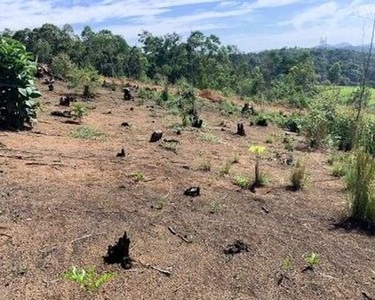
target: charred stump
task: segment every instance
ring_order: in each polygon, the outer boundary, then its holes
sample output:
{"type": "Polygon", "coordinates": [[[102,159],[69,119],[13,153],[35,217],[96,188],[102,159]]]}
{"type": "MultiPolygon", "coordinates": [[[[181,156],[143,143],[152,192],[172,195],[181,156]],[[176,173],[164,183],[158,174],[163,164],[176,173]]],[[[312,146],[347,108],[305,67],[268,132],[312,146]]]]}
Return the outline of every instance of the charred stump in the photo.
{"type": "Polygon", "coordinates": [[[125,149],[124,151],[123,147],[119,153],[117,153],[116,157],[125,157],[126,156],[125,149]]]}
{"type": "Polygon", "coordinates": [[[192,127],[197,128],[202,128],[203,122],[203,120],[202,119],[198,119],[200,118],[196,115],[195,114],[192,118],[192,127]]]}
{"type": "Polygon", "coordinates": [[[65,106],[69,107],[71,102],[75,101],[74,100],[73,97],[69,96],[64,96],[60,98],[60,100],[59,105],[61,106],[65,106]]]}
{"type": "Polygon", "coordinates": [[[54,86],[53,83],[49,83],[48,87],[49,91],[53,91],[54,90],[54,86]]]}
{"type": "Polygon", "coordinates": [[[255,115],[258,113],[256,113],[254,108],[253,105],[248,104],[250,103],[245,103],[243,109],[242,107],[241,113],[245,115],[255,115]]]}
{"type": "Polygon", "coordinates": [[[268,126],[268,122],[266,118],[259,118],[256,123],[257,126],[266,127],[268,126]]]}
{"type": "Polygon", "coordinates": [[[124,99],[125,101],[134,100],[134,95],[133,91],[129,88],[124,88],[123,91],[124,95],[124,99]]]}
{"type": "Polygon", "coordinates": [[[163,133],[162,131],[154,131],[151,136],[150,141],[152,143],[157,142],[162,139],[163,133]]]}
{"type": "Polygon", "coordinates": [[[52,111],[51,114],[51,116],[60,117],[67,118],[71,118],[72,116],[70,111],[52,111]]]}
{"type": "Polygon", "coordinates": [[[247,244],[241,240],[238,240],[233,244],[228,245],[226,249],[224,249],[224,253],[227,255],[233,255],[238,254],[242,252],[249,252],[249,248],[248,244],[247,244]]]}
{"type": "Polygon", "coordinates": [[[237,130],[236,134],[237,134],[241,136],[246,136],[246,135],[243,123],[238,123],[237,126],[237,130]]]}
{"type": "Polygon", "coordinates": [[[185,190],[184,194],[185,196],[196,197],[200,196],[200,187],[192,187],[190,188],[186,190],[185,190]]]}
{"type": "Polygon", "coordinates": [[[108,249],[107,254],[104,258],[105,263],[110,264],[120,264],[122,268],[127,269],[131,269],[132,265],[132,260],[131,260],[129,252],[130,248],[130,240],[127,236],[127,235],[126,231],[123,236],[123,237],[120,238],[116,244],[112,246],[112,245],[108,246],[108,249]]]}

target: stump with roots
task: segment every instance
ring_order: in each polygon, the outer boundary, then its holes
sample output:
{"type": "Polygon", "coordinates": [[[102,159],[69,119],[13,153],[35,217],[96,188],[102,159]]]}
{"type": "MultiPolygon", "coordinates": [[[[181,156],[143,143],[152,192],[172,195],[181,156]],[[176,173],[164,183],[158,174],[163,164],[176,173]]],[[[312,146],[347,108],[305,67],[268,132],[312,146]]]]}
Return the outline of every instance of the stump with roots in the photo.
{"type": "Polygon", "coordinates": [[[243,123],[238,123],[237,126],[237,133],[235,133],[241,136],[246,136],[246,133],[245,132],[243,123]]]}
{"type": "Polygon", "coordinates": [[[200,118],[196,115],[195,114],[192,118],[192,127],[197,128],[202,128],[203,122],[203,120],[202,119],[198,119],[200,118]]]}
{"type": "Polygon", "coordinates": [[[151,136],[150,141],[152,143],[158,142],[158,141],[162,139],[163,133],[162,131],[154,131],[151,136]]]}
{"type": "Polygon", "coordinates": [[[132,261],[130,257],[129,250],[130,252],[130,240],[128,237],[126,231],[123,236],[120,238],[116,244],[112,246],[112,245],[108,246],[108,249],[107,254],[104,258],[105,263],[110,264],[120,264],[122,268],[127,269],[131,269],[132,265],[132,261]]]}
{"type": "Polygon", "coordinates": [[[117,153],[116,157],[125,157],[126,156],[125,149],[124,151],[123,147],[119,153],[117,153]]]}
{"type": "Polygon", "coordinates": [[[48,85],[49,91],[53,91],[54,89],[54,87],[53,83],[51,83],[48,85]]]}

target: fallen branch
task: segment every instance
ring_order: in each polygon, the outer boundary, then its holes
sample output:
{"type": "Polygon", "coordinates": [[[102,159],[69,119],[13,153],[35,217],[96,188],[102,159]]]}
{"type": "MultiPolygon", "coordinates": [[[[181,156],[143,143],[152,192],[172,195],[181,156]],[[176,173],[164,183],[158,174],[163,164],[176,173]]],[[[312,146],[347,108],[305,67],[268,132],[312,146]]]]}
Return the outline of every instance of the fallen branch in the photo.
{"type": "Polygon", "coordinates": [[[170,271],[162,269],[159,268],[148,264],[146,264],[140,261],[132,259],[134,262],[138,263],[142,266],[146,268],[154,270],[160,272],[160,273],[169,277],[173,274],[170,271]]]}
{"type": "Polygon", "coordinates": [[[169,231],[174,235],[178,236],[180,238],[185,242],[189,244],[192,243],[192,242],[188,240],[182,235],[176,232],[172,227],[168,227],[169,231]]]}
{"type": "Polygon", "coordinates": [[[70,244],[72,244],[81,240],[89,238],[93,236],[106,234],[106,232],[102,232],[100,233],[94,233],[85,235],[81,237],[75,239],[70,242],[70,244]]]}

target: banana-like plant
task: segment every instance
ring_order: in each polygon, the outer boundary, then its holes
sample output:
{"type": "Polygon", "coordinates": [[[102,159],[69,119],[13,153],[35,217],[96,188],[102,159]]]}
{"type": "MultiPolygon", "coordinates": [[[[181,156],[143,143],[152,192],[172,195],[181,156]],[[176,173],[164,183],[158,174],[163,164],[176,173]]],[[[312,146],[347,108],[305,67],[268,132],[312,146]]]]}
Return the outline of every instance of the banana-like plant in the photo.
{"type": "Polygon", "coordinates": [[[33,60],[32,54],[27,52],[25,46],[17,41],[7,38],[1,38],[0,41],[0,126],[6,128],[19,129],[23,128],[26,124],[30,126],[36,121],[36,110],[38,106],[36,99],[41,96],[40,92],[36,88],[33,81],[36,70],[36,64],[33,60]]]}

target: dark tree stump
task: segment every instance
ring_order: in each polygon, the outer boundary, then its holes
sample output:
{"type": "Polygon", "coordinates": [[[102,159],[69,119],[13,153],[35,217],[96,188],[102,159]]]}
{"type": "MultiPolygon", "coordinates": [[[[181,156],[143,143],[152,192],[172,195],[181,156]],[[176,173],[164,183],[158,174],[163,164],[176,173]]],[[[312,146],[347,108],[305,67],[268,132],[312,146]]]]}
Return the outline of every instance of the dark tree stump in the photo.
{"type": "Polygon", "coordinates": [[[117,153],[116,157],[125,157],[126,156],[125,149],[124,151],[123,147],[119,153],[117,153]]]}
{"type": "Polygon", "coordinates": [[[72,101],[73,103],[74,99],[74,98],[70,96],[64,96],[60,98],[59,105],[61,106],[65,106],[69,107],[72,101]]]}
{"type": "Polygon", "coordinates": [[[49,91],[53,91],[54,89],[54,85],[51,83],[48,85],[49,91]]]}
{"type": "Polygon", "coordinates": [[[246,135],[243,123],[238,123],[237,126],[237,133],[235,133],[241,136],[246,136],[246,135]]]}
{"type": "Polygon", "coordinates": [[[131,260],[129,252],[130,248],[130,240],[127,236],[127,235],[126,231],[123,236],[123,237],[120,238],[116,244],[112,246],[108,246],[108,249],[107,254],[104,258],[105,263],[110,264],[121,264],[121,267],[125,269],[131,269],[132,265],[132,260],[131,260]]]}
{"type": "Polygon", "coordinates": [[[152,133],[150,140],[151,143],[157,142],[162,139],[163,133],[162,131],[156,131],[152,133]]]}
{"type": "Polygon", "coordinates": [[[348,152],[352,150],[352,148],[351,143],[347,141],[344,141],[340,143],[339,148],[340,151],[348,152]]]}
{"type": "Polygon", "coordinates": [[[120,125],[123,127],[130,127],[130,124],[128,122],[124,122],[120,125]]]}
{"type": "Polygon", "coordinates": [[[124,88],[123,90],[124,96],[124,100],[128,101],[130,100],[134,100],[134,92],[129,88],[124,88]]]}
{"type": "Polygon", "coordinates": [[[261,118],[257,120],[256,125],[259,126],[266,127],[268,126],[268,122],[267,119],[263,118],[261,118]]]}
{"type": "Polygon", "coordinates": [[[188,189],[184,192],[184,194],[185,196],[196,197],[200,196],[200,187],[192,187],[188,189]]]}
{"type": "Polygon", "coordinates": [[[200,118],[196,115],[195,114],[192,118],[192,127],[197,128],[202,128],[203,122],[203,120],[202,119],[198,119],[200,118]]]}

